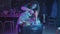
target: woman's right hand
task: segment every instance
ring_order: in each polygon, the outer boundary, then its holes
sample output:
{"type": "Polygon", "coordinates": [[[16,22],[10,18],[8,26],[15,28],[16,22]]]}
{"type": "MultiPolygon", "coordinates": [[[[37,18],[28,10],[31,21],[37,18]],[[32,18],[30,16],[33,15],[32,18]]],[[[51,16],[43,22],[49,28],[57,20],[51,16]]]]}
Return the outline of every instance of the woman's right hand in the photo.
{"type": "Polygon", "coordinates": [[[22,6],[21,9],[22,10],[30,11],[30,9],[26,7],[22,6]]]}

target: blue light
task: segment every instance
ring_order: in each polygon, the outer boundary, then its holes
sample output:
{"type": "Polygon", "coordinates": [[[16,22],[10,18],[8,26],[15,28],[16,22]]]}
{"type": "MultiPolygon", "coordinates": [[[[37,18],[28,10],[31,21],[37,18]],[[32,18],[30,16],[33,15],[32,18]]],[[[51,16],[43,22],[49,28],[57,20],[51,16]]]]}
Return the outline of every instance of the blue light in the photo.
{"type": "Polygon", "coordinates": [[[39,19],[38,18],[35,25],[33,22],[32,26],[32,30],[39,30],[37,29],[41,28],[42,25],[39,19]]]}
{"type": "Polygon", "coordinates": [[[31,15],[27,10],[26,12],[22,13],[19,18],[20,22],[19,20],[19,23],[22,23],[26,21],[31,15]]]}

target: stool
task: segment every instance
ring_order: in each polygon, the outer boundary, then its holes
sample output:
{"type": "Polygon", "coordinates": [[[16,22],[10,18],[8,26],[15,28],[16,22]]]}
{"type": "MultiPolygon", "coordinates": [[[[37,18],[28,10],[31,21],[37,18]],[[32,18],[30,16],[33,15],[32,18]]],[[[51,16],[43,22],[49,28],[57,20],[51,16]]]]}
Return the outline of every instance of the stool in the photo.
{"type": "Polygon", "coordinates": [[[9,25],[10,27],[10,32],[14,32],[14,22],[12,21],[4,21],[4,32],[5,32],[5,28],[6,26],[5,25],[8,24],[6,25],[11,24],[9,25]]]}

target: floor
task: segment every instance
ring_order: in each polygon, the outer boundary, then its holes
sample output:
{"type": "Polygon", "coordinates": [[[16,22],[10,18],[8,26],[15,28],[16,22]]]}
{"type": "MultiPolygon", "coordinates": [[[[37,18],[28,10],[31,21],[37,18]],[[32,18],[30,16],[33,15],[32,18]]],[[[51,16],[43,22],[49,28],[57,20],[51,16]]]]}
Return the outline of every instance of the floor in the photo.
{"type": "Polygon", "coordinates": [[[52,25],[48,26],[46,26],[44,30],[43,28],[43,34],[56,34],[56,27],[52,25]]]}
{"type": "MultiPolygon", "coordinates": [[[[56,34],[56,27],[53,25],[51,25],[47,26],[47,25],[43,27],[43,34],[56,34]]],[[[16,32],[0,32],[0,34],[16,34],[16,32]]],[[[60,34],[60,31],[57,33],[60,34]]]]}

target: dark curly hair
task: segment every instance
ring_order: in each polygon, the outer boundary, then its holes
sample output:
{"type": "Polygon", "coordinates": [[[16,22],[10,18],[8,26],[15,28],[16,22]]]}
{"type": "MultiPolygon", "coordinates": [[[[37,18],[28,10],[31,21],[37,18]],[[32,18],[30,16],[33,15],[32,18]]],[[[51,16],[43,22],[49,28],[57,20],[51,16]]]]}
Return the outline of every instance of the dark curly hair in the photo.
{"type": "Polygon", "coordinates": [[[36,9],[39,13],[40,9],[40,6],[37,0],[33,1],[35,0],[30,1],[32,0],[27,0],[29,1],[26,1],[21,5],[24,6],[35,11],[36,9]]]}

